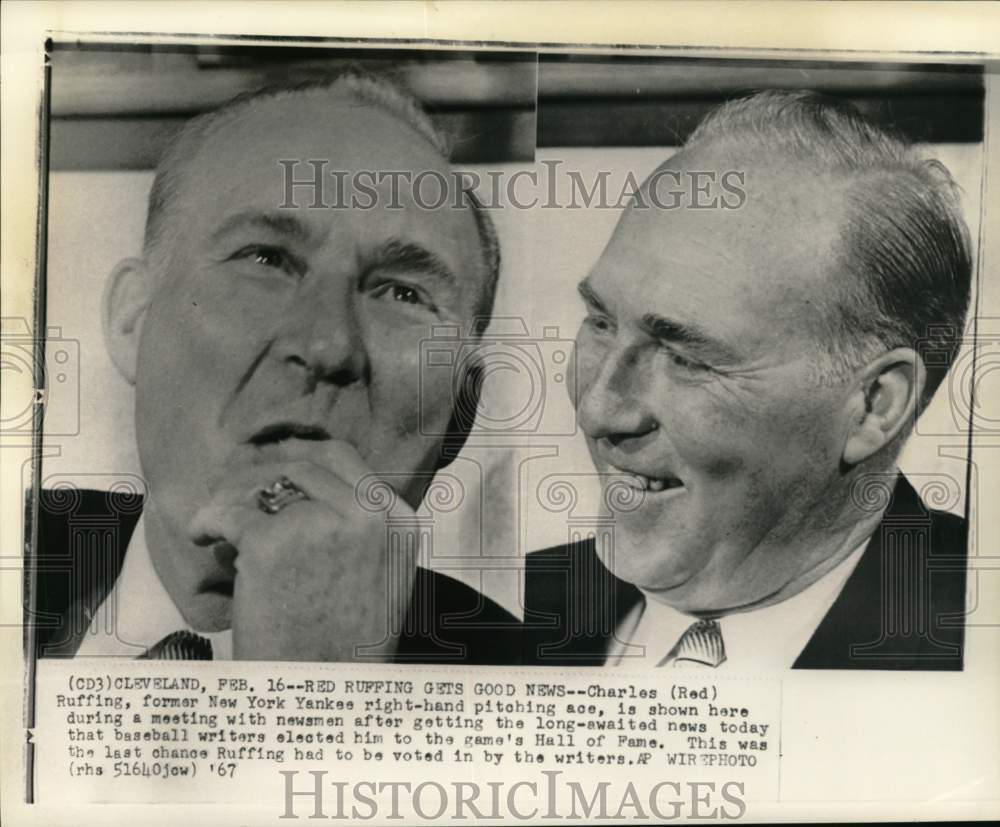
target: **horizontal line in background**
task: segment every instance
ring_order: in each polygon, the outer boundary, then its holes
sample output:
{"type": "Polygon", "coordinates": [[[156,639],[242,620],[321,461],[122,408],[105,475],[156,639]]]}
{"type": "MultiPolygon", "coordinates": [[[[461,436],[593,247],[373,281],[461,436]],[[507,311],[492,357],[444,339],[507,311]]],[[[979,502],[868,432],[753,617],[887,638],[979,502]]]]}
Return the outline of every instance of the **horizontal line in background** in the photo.
{"type": "MultiPolygon", "coordinates": [[[[577,147],[678,146],[721,99],[710,100],[542,101],[536,115],[535,111],[509,108],[435,112],[431,116],[451,142],[455,164],[488,164],[532,161],[537,147],[577,147]]],[[[50,168],[54,170],[152,170],[171,136],[185,122],[185,116],[161,116],[97,118],[53,118],[50,135],[50,168]]],[[[849,98],[877,123],[896,129],[911,141],[934,143],[978,143],[983,139],[983,112],[981,95],[974,91],[947,95],[909,95],[849,98]]]]}
{"type": "MultiPolygon", "coordinates": [[[[85,69],[77,73],[69,66],[53,71],[51,111],[54,117],[77,116],[143,115],[198,112],[216,107],[242,93],[281,83],[291,85],[318,79],[351,66],[358,66],[375,71],[387,69],[381,63],[374,65],[342,58],[338,60],[241,68],[188,67],[157,69],[155,61],[144,71],[125,71],[99,75],[85,69]]],[[[463,60],[396,66],[385,72],[429,106],[476,107],[534,107],[536,88],[535,62],[483,63],[463,60]]]]}
{"type": "MultiPolygon", "coordinates": [[[[726,98],[719,97],[712,99],[651,100],[647,98],[629,101],[613,100],[569,100],[541,102],[538,111],[538,146],[596,147],[609,146],[676,146],[685,140],[702,119],[726,98]]],[[[977,143],[983,140],[983,100],[981,91],[972,90],[958,93],[863,96],[844,96],[877,125],[896,130],[912,142],[947,143],[977,143]]]]}
{"type": "Polygon", "coordinates": [[[397,63],[384,59],[343,57],[290,61],[252,62],[246,57],[197,54],[101,55],[82,61],[89,53],[54,56],[51,110],[54,117],[192,113],[215,107],[239,94],[279,82],[295,83],[326,76],[352,65],[392,76],[430,107],[526,107],[538,100],[570,98],[724,98],[744,90],[764,88],[806,88],[840,94],[876,95],[981,92],[984,82],[980,71],[956,71],[956,67],[916,68],[892,64],[858,65],[802,62],[623,59],[551,56],[537,64],[533,59],[512,60],[428,58],[397,63]]]}
{"type": "MultiPolygon", "coordinates": [[[[155,167],[169,140],[184,123],[186,117],[68,118],[52,119],[50,127],[50,169],[56,171],[79,170],[148,170],[155,167]]],[[[530,162],[534,160],[536,126],[534,110],[502,110],[436,113],[432,116],[439,129],[447,135],[452,148],[452,160],[458,164],[488,164],[514,162],[530,162]]]]}

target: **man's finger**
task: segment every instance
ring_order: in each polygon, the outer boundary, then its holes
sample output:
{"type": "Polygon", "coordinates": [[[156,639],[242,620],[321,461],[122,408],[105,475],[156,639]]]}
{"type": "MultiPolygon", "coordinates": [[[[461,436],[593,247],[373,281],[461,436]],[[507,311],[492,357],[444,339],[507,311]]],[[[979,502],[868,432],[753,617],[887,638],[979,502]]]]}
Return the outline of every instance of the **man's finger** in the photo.
{"type": "Polygon", "coordinates": [[[355,483],[350,483],[315,462],[299,460],[294,462],[274,463],[232,469],[227,479],[217,487],[212,496],[212,502],[219,504],[255,504],[261,491],[270,487],[285,476],[311,500],[326,505],[339,514],[348,516],[359,508],[358,497],[364,497],[367,486],[366,479],[375,480],[375,476],[369,471],[355,483]],[[359,484],[362,490],[356,491],[359,484]]]}

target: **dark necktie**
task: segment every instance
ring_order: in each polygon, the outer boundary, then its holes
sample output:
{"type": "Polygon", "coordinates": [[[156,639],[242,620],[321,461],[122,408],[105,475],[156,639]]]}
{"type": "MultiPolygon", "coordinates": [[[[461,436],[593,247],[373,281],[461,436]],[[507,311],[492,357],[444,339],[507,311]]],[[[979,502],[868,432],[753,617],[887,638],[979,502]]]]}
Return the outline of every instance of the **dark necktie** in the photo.
{"type": "Polygon", "coordinates": [[[212,660],[213,656],[211,642],[207,639],[189,631],[177,631],[168,635],[136,659],[191,660],[212,660]]]}
{"type": "Polygon", "coordinates": [[[670,665],[682,667],[691,662],[715,668],[726,660],[726,654],[720,626],[717,620],[698,620],[687,629],[673,648],[657,666],[670,665]]]}

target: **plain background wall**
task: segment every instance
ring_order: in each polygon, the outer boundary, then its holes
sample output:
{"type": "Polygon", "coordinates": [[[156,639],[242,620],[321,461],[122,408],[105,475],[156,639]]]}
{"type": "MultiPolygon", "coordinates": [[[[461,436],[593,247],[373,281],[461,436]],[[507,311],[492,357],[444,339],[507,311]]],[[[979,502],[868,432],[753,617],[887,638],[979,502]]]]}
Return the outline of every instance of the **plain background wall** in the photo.
{"type": "MultiPolygon", "coordinates": [[[[104,348],[99,316],[105,278],[117,260],[140,252],[145,215],[145,200],[153,176],[147,172],[61,172],[50,175],[47,324],[64,338],[79,341],[79,432],[72,436],[47,436],[42,485],[64,480],[95,488],[107,488],[128,475],[140,473],[135,452],[131,389],[116,372],[104,348]]],[[[485,589],[508,607],[517,607],[516,558],[526,551],[564,542],[572,525],[586,524],[602,514],[597,486],[582,437],[568,433],[498,433],[495,429],[474,438],[446,473],[460,481],[465,495],[455,510],[434,514],[435,558],[429,563],[485,589]],[[575,502],[565,499],[567,483],[575,492],[575,502]]],[[[574,288],[599,255],[619,215],[613,209],[513,209],[509,204],[492,212],[501,241],[504,266],[494,316],[521,318],[529,332],[526,360],[541,351],[544,371],[497,371],[487,382],[482,403],[486,412],[511,412],[536,391],[524,383],[545,373],[543,422],[556,423],[558,431],[573,431],[573,415],[557,360],[567,354],[583,312],[574,288]],[[535,348],[530,340],[542,339],[547,328],[551,338],[535,348]]],[[[958,368],[921,419],[900,463],[933,506],[963,512],[967,447],[964,434],[969,360],[960,356],[958,368]]],[[[627,169],[640,179],[671,153],[668,148],[618,149],[546,149],[536,159],[563,161],[555,183],[560,200],[568,200],[567,170],[578,170],[589,183],[601,169],[610,169],[609,192],[617,193],[627,169]]],[[[963,189],[964,206],[974,241],[978,232],[982,147],[977,143],[925,148],[949,167],[963,189]]],[[[545,198],[547,168],[537,165],[538,188],[523,182],[517,191],[522,200],[534,194],[545,198]]],[[[500,335],[512,329],[509,323],[496,323],[489,333],[510,343],[500,351],[510,354],[526,337],[500,335]]],[[[71,400],[73,370],[69,382],[51,387],[52,402],[71,400]]],[[[524,164],[475,168],[483,177],[489,169],[512,173],[524,164]]]]}

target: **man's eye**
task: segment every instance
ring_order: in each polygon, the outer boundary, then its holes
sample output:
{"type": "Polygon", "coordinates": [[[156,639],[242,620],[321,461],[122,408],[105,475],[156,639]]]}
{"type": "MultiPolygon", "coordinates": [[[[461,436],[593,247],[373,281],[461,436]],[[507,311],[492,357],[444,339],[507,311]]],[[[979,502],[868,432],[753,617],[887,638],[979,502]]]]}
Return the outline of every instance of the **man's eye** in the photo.
{"type": "Polygon", "coordinates": [[[231,260],[240,260],[249,262],[262,267],[280,269],[289,272],[298,272],[296,264],[288,253],[280,248],[263,245],[251,245],[241,249],[231,256],[231,260]]]}
{"type": "Polygon", "coordinates": [[[396,303],[425,307],[429,309],[435,309],[433,304],[423,291],[411,285],[399,283],[393,283],[381,286],[375,292],[376,297],[384,297],[396,303]]]}
{"type": "Polygon", "coordinates": [[[280,267],[284,265],[285,261],[284,256],[278,251],[265,249],[256,251],[252,257],[253,261],[264,266],[275,267],[280,267]]]}
{"type": "Polygon", "coordinates": [[[688,371],[699,372],[709,370],[708,366],[703,363],[688,359],[676,351],[670,348],[666,348],[667,356],[674,365],[688,371]]]}
{"type": "Polygon", "coordinates": [[[391,289],[392,297],[397,301],[414,304],[418,304],[422,303],[422,299],[417,291],[411,287],[403,285],[393,285],[391,289]]]}
{"type": "Polygon", "coordinates": [[[606,316],[589,313],[585,319],[585,323],[594,331],[603,333],[611,330],[612,326],[610,321],[606,316]]]}

